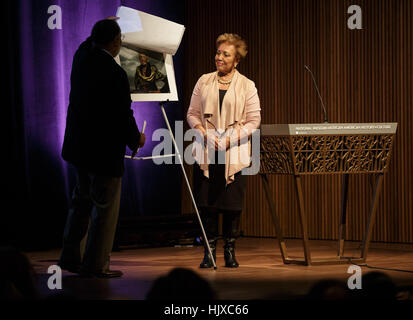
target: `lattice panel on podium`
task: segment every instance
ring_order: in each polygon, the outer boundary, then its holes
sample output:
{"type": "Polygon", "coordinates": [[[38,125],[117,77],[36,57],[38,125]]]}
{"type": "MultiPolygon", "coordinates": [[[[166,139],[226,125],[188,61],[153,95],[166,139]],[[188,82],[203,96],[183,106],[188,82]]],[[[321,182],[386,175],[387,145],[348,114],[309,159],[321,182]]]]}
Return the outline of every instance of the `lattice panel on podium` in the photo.
{"type": "Polygon", "coordinates": [[[297,175],[341,173],[367,173],[382,172],[388,169],[397,124],[354,124],[340,125],[336,124],[290,125],[263,125],[261,133],[260,168],[260,173],[277,174],[293,174],[297,175]]]}

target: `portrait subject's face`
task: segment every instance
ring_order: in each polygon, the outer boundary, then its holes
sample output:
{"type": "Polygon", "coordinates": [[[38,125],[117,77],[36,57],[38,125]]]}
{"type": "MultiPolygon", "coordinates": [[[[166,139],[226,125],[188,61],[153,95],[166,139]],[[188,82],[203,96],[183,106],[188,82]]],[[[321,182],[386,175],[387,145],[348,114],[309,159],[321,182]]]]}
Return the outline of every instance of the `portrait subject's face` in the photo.
{"type": "Polygon", "coordinates": [[[238,63],[236,56],[236,49],[234,45],[225,42],[220,44],[216,52],[215,58],[215,62],[216,66],[218,72],[225,74],[230,72],[235,68],[238,63]]]}
{"type": "Polygon", "coordinates": [[[146,65],[148,60],[148,57],[144,54],[139,54],[139,60],[141,65],[146,65]]]}

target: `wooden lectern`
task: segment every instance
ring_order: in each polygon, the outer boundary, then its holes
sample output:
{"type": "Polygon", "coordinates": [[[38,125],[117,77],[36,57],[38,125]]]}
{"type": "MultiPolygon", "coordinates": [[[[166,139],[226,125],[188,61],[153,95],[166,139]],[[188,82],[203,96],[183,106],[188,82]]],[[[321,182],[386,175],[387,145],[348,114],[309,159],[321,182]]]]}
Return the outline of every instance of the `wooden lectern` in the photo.
{"type": "Polygon", "coordinates": [[[276,231],[282,257],[284,264],[320,265],[326,264],[364,263],[366,260],[377,208],[379,195],[382,189],[383,175],[388,169],[390,161],[394,139],[397,128],[397,123],[371,123],[339,124],[321,123],[323,124],[283,124],[261,125],[260,173],[276,231]],[[301,175],[344,174],[343,180],[339,232],[338,252],[337,256],[327,259],[312,259],[309,246],[307,219],[304,207],[303,192],[301,182],[301,175]],[[376,174],[376,180],[367,228],[363,239],[360,257],[344,257],[344,240],[345,235],[348,180],[350,174],[376,174]],[[293,259],[288,257],[287,250],[272,198],[272,193],[269,186],[267,174],[281,174],[294,176],[297,199],[299,207],[299,213],[304,251],[304,259],[293,259]]]}

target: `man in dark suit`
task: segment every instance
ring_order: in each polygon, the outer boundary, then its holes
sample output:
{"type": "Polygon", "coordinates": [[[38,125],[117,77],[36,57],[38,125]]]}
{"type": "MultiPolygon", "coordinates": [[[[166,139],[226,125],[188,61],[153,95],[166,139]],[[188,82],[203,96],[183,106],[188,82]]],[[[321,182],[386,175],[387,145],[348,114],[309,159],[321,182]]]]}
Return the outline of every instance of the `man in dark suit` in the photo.
{"type": "Polygon", "coordinates": [[[115,20],[105,19],[97,22],[93,28],[91,36],[81,44],[74,56],[71,77],[71,89],[62,154],[63,158],[76,168],[77,180],[64,232],[63,247],[59,263],[62,269],[94,277],[121,277],[123,272],[109,269],[110,255],[112,249],[119,211],[121,180],[124,170],[124,156],[127,145],[134,153],[145,143],[145,136],[139,132],[131,108],[131,102],[127,75],[113,58],[119,54],[121,43],[121,31],[115,20]],[[88,235],[84,253],[80,243],[88,231],[88,235]]]}

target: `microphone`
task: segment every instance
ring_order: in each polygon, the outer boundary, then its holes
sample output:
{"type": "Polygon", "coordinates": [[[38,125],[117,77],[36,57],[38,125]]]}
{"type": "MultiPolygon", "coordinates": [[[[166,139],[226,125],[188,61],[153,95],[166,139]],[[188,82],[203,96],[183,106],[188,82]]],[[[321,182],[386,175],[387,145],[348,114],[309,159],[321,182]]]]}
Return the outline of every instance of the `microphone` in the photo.
{"type": "Polygon", "coordinates": [[[324,114],[324,123],[328,123],[326,111],[323,101],[321,96],[317,85],[314,77],[312,72],[307,65],[304,65],[305,69],[310,73],[315,87],[317,91],[318,95],[322,105],[324,114]]]}

